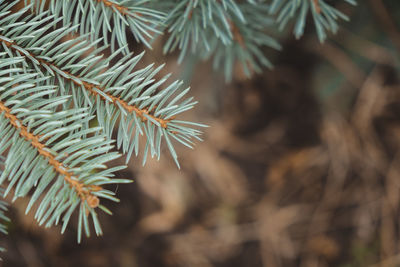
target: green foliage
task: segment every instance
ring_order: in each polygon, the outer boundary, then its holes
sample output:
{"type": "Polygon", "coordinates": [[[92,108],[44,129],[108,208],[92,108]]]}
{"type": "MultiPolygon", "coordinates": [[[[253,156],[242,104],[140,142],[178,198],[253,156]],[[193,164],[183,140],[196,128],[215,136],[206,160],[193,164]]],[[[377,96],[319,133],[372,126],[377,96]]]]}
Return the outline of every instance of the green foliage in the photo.
{"type": "MultiPolygon", "coordinates": [[[[89,236],[88,217],[81,214],[90,213],[97,234],[101,234],[101,230],[94,207],[105,209],[101,204],[91,203],[99,198],[104,198],[117,201],[113,192],[102,188],[103,185],[129,182],[129,180],[117,179],[111,179],[113,171],[123,168],[119,167],[107,169],[105,164],[120,156],[115,152],[110,152],[112,142],[101,131],[101,127],[81,129],[91,118],[85,109],[69,109],[55,112],[54,108],[67,102],[68,96],[50,97],[55,91],[55,87],[44,83],[47,77],[42,77],[37,73],[24,73],[21,68],[12,67],[1,73],[0,116],[0,152],[8,151],[4,166],[4,170],[0,177],[0,184],[9,181],[3,196],[5,196],[14,188],[14,200],[19,197],[24,197],[35,187],[26,210],[27,213],[38,200],[39,202],[35,216],[40,225],[44,224],[49,227],[62,221],[64,231],[74,210],[79,207],[78,240],[80,242],[82,227],[89,236]],[[100,173],[94,170],[103,169],[100,173]]],[[[18,57],[9,58],[2,52],[0,58],[0,63],[2,67],[21,64],[24,58],[18,57]]]]}
{"type": "Polygon", "coordinates": [[[254,4],[246,3],[237,3],[232,0],[215,1],[213,0],[186,0],[182,1],[172,0],[159,0],[163,10],[169,10],[167,20],[166,18],[167,32],[170,34],[165,44],[164,49],[164,53],[173,52],[176,48],[180,50],[179,62],[180,62],[186,57],[189,50],[192,55],[200,55],[200,58],[207,59],[213,55],[214,69],[218,69],[223,68],[226,77],[230,81],[233,67],[236,61],[240,62],[246,75],[250,76],[252,71],[260,72],[262,67],[272,67],[271,63],[264,55],[261,48],[265,46],[280,50],[280,46],[275,39],[265,32],[266,28],[273,26],[274,21],[268,14],[268,5],[263,3],[254,4]]]}
{"type": "MultiPolygon", "coordinates": [[[[278,50],[282,49],[274,36],[275,28],[283,30],[290,21],[294,21],[294,34],[298,39],[303,35],[307,17],[311,15],[314,22],[319,40],[323,42],[327,37],[327,31],[336,32],[339,26],[338,19],[348,20],[349,18],[325,0],[250,0],[244,1],[224,0],[220,1],[208,0],[155,0],[154,7],[164,11],[167,10],[166,26],[165,30],[168,34],[168,38],[164,46],[164,54],[179,49],[179,63],[188,57],[199,58],[204,60],[212,57],[214,69],[218,70],[223,69],[226,79],[231,80],[235,64],[239,63],[245,75],[249,77],[254,72],[261,72],[264,67],[272,68],[272,64],[265,54],[265,46],[278,50]]],[[[355,6],[355,0],[342,0],[355,6]]]]}
{"type": "MultiPolygon", "coordinates": [[[[6,223],[8,223],[10,221],[8,217],[4,214],[7,210],[7,203],[4,201],[0,200],[0,232],[3,234],[7,234],[7,228],[6,223]]],[[[3,189],[0,188],[0,194],[2,198],[3,196],[3,189]]],[[[0,252],[4,252],[4,248],[0,247],[0,252]]]]}
{"type": "MultiPolygon", "coordinates": [[[[295,20],[295,24],[293,32],[296,38],[300,38],[304,33],[304,27],[305,29],[307,15],[311,12],[319,40],[322,42],[327,38],[327,30],[336,33],[339,27],[337,20],[342,19],[347,21],[350,19],[325,0],[272,0],[269,10],[271,14],[278,14],[276,20],[282,30],[291,19],[295,20]]],[[[356,5],[356,0],[342,0],[352,5],[356,5]]]]}
{"type": "MultiPolygon", "coordinates": [[[[179,167],[173,141],[193,148],[193,138],[199,140],[200,131],[191,127],[204,125],[177,119],[176,116],[192,108],[196,103],[191,97],[185,98],[189,89],[181,89],[182,82],[176,81],[161,89],[169,76],[155,79],[162,67],[156,67],[152,64],[143,68],[136,67],[144,53],[134,56],[132,52],[126,53],[126,44],[116,49],[111,45],[112,54],[107,57],[101,56],[110,46],[106,44],[100,47],[101,40],[96,38],[98,33],[83,33],[73,39],[71,33],[84,29],[79,24],[58,26],[58,22],[65,22],[65,16],[59,17],[41,7],[35,9],[36,14],[29,14],[32,4],[18,10],[14,7],[17,1],[11,3],[0,0],[0,152],[6,153],[5,165],[0,181],[6,188],[5,195],[14,192],[14,198],[29,196],[30,200],[26,212],[36,207],[35,220],[47,227],[61,223],[63,233],[75,209],[79,210],[77,235],[80,243],[82,232],[89,236],[91,223],[97,235],[102,233],[97,216],[97,207],[110,214],[109,210],[99,202],[103,199],[118,201],[113,192],[104,188],[109,184],[126,183],[130,180],[112,178],[114,173],[125,166],[107,168],[106,164],[120,156],[115,152],[111,152],[113,145],[112,134],[117,131],[116,144],[127,156],[127,162],[134,151],[138,155],[140,136],[144,135],[145,143],[143,164],[148,155],[160,157],[161,146],[164,141],[179,167]],[[91,127],[93,120],[100,127],[91,127]]],[[[126,43],[118,32],[117,40],[126,43]]],[[[146,9],[135,9],[145,13],[146,9]]],[[[135,31],[137,37],[142,31],[135,31]]]]}
{"type": "MultiPolygon", "coordinates": [[[[15,7],[19,1],[0,0],[0,152],[5,155],[4,170],[0,177],[0,183],[5,188],[4,195],[14,192],[13,199],[28,196],[30,201],[26,211],[36,208],[35,219],[46,227],[61,224],[64,231],[74,211],[78,209],[78,242],[83,232],[89,237],[91,222],[97,235],[102,233],[97,216],[97,207],[111,214],[100,201],[104,199],[118,201],[113,192],[104,188],[109,184],[128,183],[126,179],[115,179],[113,173],[124,167],[107,168],[107,163],[120,155],[112,151],[115,133],[116,147],[125,153],[127,163],[133,154],[138,155],[141,146],[138,141],[144,138],[143,165],[149,156],[159,158],[163,142],[179,168],[178,156],[174,147],[177,142],[192,149],[196,140],[200,140],[201,129],[205,125],[176,118],[197,104],[192,97],[187,97],[190,88],[184,89],[181,81],[166,82],[170,75],[160,76],[161,66],[150,65],[142,67],[143,52],[135,55],[128,47],[129,34],[149,48],[154,37],[164,32],[168,35],[164,47],[165,54],[179,49],[179,62],[191,56],[196,59],[212,59],[214,68],[223,70],[229,81],[238,62],[247,76],[273,66],[265,54],[264,47],[280,50],[280,45],[272,36],[277,25],[282,29],[292,18],[295,22],[294,31],[297,38],[303,35],[307,14],[311,13],[320,41],[326,40],[326,31],[335,32],[338,27],[337,20],[348,18],[326,1],[293,0],[247,1],[221,0],[133,0],[127,1],[105,0],[44,0],[26,1],[22,10],[15,7]]],[[[0,219],[4,219],[4,203],[0,201],[0,219]]],[[[343,0],[354,5],[355,0],[343,0]]],[[[6,229],[0,225],[0,232],[6,229]]]]}
{"type": "MultiPolygon", "coordinates": [[[[60,18],[64,26],[68,26],[72,25],[77,26],[74,30],[82,35],[88,35],[93,42],[102,37],[105,44],[109,44],[112,51],[116,51],[116,44],[121,47],[126,47],[122,51],[128,53],[130,51],[126,48],[127,40],[126,31],[129,29],[137,41],[143,42],[146,46],[151,47],[149,41],[154,33],[162,33],[157,29],[165,18],[165,13],[148,8],[149,0],[98,1],[88,0],[66,0],[62,1],[52,0],[33,0],[34,4],[33,9],[36,14],[42,14],[50,11],[55,17],[60,18]],[[111,33],[110,41],[108,36],[111,33]]],[[[25,0],[26,4],[32,1],[25,0]]]]}
{"type": "MultiPolygon", "coordinates": [[[[193,107],[195,103],[192,98],[183,99],[188,90],[180,90],[182,83],[178,81],[174,82],[163,90],[159,89],[161,85],[167,81],[168,75],[157,81],[154,78],[163,66],[156,68],[152,65],[133,71],[143,54],[133,57],[131,53],[121,57],[122,48],[114,52],[111,56],[105,58],[98,54],[104,50],[105,46],[97,48],[96,44],[101,40],[90,42],[85,38],[89,35],[82,35],[78,38],[58,43],[63,38],[67,38],[68,34],[74,31],[77,27],[61,27],[49,33],[48,29],[54,28],[61,18],[53,20],[52,16],[44,17],[46,12],[39,16],[24,16],[25,10],[21,10],[12,17],[6,17],[2,25],[7,25],[0,33],[0,38],[12,44],[7,46],[3,41],[3,47],[10,57],[24,55],[25,72],[36,71],[43,76],[50,76],[46,81],[49,84],[57,83],[58,89],[54,95],[72,95],[73,97],[63,105],[65,109],[72,105],[77,108],[86,107],[90,108],[90,113],[96,113],[98,121],[110,138],[119,120],[117,140],[117,146],[122,149],[123,153],[127,153],[127,162],[133,152],[137,155],[139,151],[139,135],[146,135],[145,155],[160,157],[161,142],[163,138],[167,143],[171,153],[178,166],[177,156],[170,140],[174,139],[191,148],[193,144],[192,138],[199,139],[200,132],[189,127],[192,123],[174,119],[175,116],[193,107]],[[110,61],[119,56],[119,60],[109,68],[110,61]]],[[[143,162],[148,158],[145,156],[143,162]]]]}

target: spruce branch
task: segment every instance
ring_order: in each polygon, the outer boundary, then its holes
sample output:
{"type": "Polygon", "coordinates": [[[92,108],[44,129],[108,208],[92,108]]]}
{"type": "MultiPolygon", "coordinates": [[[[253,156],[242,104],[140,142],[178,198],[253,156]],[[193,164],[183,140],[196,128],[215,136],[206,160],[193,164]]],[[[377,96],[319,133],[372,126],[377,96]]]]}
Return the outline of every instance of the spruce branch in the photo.
{"type": "MultiPolygon", "coordinates": [[[[144,163],[150,150],[151,157],[160,156],[161,139],[164,139],[177,165],[179,166],[176,154],[170,139],[174,139],[192,149],[193,143],[192,138],[199,139],[200,131],[191,128],[190,125],[202,127],[204,125],[177,120],[175,116],[193,107],[196,103],[190,98],[180,101],[189,90],[179,90],[183,82],[175,81],[162,91],[158,88],[168,79],[168,75],[157,81],[153,78],[163,67],[155,68],[151,65],[132,72],[144,54],[132,57],[132,53],[124,56],[109,68],[109,63],[112,59],[119,56],[122,48],[116,51],[108,58],[104,58],[97,53],[105,47],[96,48],[95,44],[87,42],[85,36],[75,39],[58,43],[61,38],[67,38],[69,33],[73,32],[76,27],[63,27],[47,33],[59,20],[44,19],[30,16],[21,17],[24,11],[18,11],[14,17],[20,18],[11,23],[5,16],[5,22],[0,23],[0,42],[10,57],[17,56],[23,56],[26,71],[35,70],[43,76],[51,76],[59,87],[58,95],[73,95],[71,100],[74,107],[88,107],[97,114],[97,119],[110,138],[118,119],[120,123],[117,138],[117,146],[122,148],[127,157],[127,162],[134,151],[137,156],[139,149],[139,135],[145,135],[146,139],[144,163]],[[12,25],[18,25],[18,32],[9,29],[12,25]],[[8,27],[1,27],[6,23],[8,27]]],[[[68,101],[65,107],[72,103],[68,101]]]]}
{"type": "Polygon", "coordinates": [[[90,235],[88,219],[90,213],[97,236],[102,233],[96,212],[97,207],[108,211],[100,202],[100,198],[118,201],[114,196],[114,192],[103,188],[104,185],[131,182],[124,179],[112,179],[112,172],[125,167],[121,166],[107,169],[106,163],[119,157],[118,153],[111,151],[113,142],[100,133],[100,127],[82,130],[82,125],[92,117],[83,109],[72,109],[54,112],[55,109],[67,101],[68,97],[64,96],[56,97],[49,97],[56,91],[53,86],[45,85],[46,77],[40,78],[38,73],[22,73],[22,68],[14,67],[23,63],[23,57],[15,58],[7,57],[6,53],[0,53],[0,67],[10,66],[10,68],[0,72],[0,153],[8,150],[4,169],[0,177],[0,184],[8,183],[4,196],[14,189],[14,195],[13,202],[17,198],[26,196],[33,188],[34,191],[26,210],[27,213],[36,202],[40,202],[36,211],[35,217],[40,225],[45,224],[47,228],[63,220],[63,232],[74,210],[79,206],[80,212],[78,223],[78,242],[80,242],[83,228],[86,235],[90,235]]]}
{"type": "MultiPolygon", "coordinates": [[[[293,32],[296,38],[300,38],[304,33],[307,15],[311,13],[317,33],[320,42],[324,42],[327,37],[327,32],[329,31],[333,33],[337,32],[339,26],[337,20],[341,19],[346,21],[350,20],[347,16],[330,4],[325,0],[271,0],[271,4],[269,10],[270,14],[277,15],[276,20],[281,30],[287,25],[289,21],[294,20],[295,22],[293,32]]],[[[342,0],[352,5],[356,5],[356,0],[342,0]]]]}
{"type": "MultiPolygon", "coordinates": [[[[33,9],[37,15],[49,11],[57,18],[62,18],[62,22],[64,26],[69,26],[71,23],[77,27],[74,31],[86,36],[93,42],[97,41],[101,36],[105,44],[111,44],[112,51],[116,50],[120,47],[125,47],[121,52],[130,53],[126,45],[128,39],[126,33],[128,28],[136,40],[141,42],[151,49],[150,42],[155,34],[161,34],[159,29],[164,21],[165,17],[164,13],[147,7],[151,0],[125,0],[121,1],[105,0],[67,0],[63,1],[53,0],[34,0],[33,9]],[[107,35],[111,33],[111,38],[107,35]]],[[[25,4],[28,5],[29,0],[25,0],[25,4]]]]}
{"type": "MultiPolygon", "coordinates": [[[[223,0],[219,1],[209,0],[160,0],[153,5],[165,10],[170,10],[166,19],[166,30],[170,35],[164,46],[164,53],[180,50],[178,61],[181,62],[188,57],[206,59],[213,57],[213,65],[216,70],[223,69],[227,80],[231,79],[234,67],[237,61],[241,64],[244,73],[249,76],[254,72],[260,72],[263,67],[272,68],[272,64],[264,54],[263,47],[269,47],[280,51],[279,43],[267,33],[274,29],[274,24],[278,23],[281,31],[291,20],[295,20],[294,33],[297,38],[303,36],[307,15],[311,13],[317,32],[318,38],[322,42],[327,38],[327,30],[335,33],[339,26],[337,20],[348,20],[348,17],[324,0],[251,0],[243,1],[223,0]]],[[[350,4],[356,5],[356,0],[342,0],[350,4]]]]}
{"type": "Polygon", "coordinates": [[[34,63],[38,63],[37,65],[43,68],[44,72],[41,72],[44,74],[46,70],[52,69],[52,70],[56,71],[52,73],[59,73],[63,79],[72,83],[79,87],[81,86],[86,89],[89,94],[95,96],[100,96],[101,99],[112,102],[116,107],[122,107],[126,111],[130,113],[135,112],[138,117],[143,121],[146,121],[149,116],[151,121],[155,122],[163,128],[167,128],[167,125],[171,119],[163,119],[159,117],[156,117],[149,112],[146,108],[141,109],[134,105],[130,105],[125,101],[118,97],[106,92],[106,88],[100,86],[94,82],[86,82],[84,78],[80,77],[79,75],[75,75],[65,70],[61,69],[58,65],[44,59],[32,53],[26,53],[26,48],[21,48],[23,47],[17,45],[15,41],[8,39],[9,41],[5,40],[0,37],[0,42],[2,43],[13,52],[16,54],[24,55],[34,63]]]}
{"type": "MultiPolygon", "coordinates": [[[[143,7],[148,1],[127,1],[117,2],[109,0],[37,1],[18,10],[14,8],[18,1],[11,2],[0,0],[0,154],[7,152],[4,170],[0,176],[0,184],[5,186],[4,196],[14,191],[13,200],[32,194],[26,212],[36,207],[35,220],[47,227],[61,223],[64,232],[74,211],[79,208],[77,236],[80,243],[82,234],[90,235],[89,220],[93,223],[96,235],[101,235],[102,231],[97,216],[97,208],[110,213],[102,204],[102,199],[118,201],[114,193],[103,186],[110,184],[127,183],[131,180],[113,178],[113,173],[125,167],[107,168],[106,163],[119,157],[118,153],[111,151],[113,145],[112,134],[117,127],[116,145],[127,154],[127,162],[133,153],[138,154],[140,136],[145,135],[144,164],[148,155],[160,157],[162,141],[166,144],[177,165],[179,165],[173,144],[173,140],[192,148],[196,139],[200,140],[201,132],[193,128],[205,125],[177,119],[176,116],[192,108],[196,103],[191,97],[184,99],[190,88],[182,90],[182,81],[176,81],[161,89],[170,75],[155,79],[163,66],[157,67],[152,64],[143,68],[137,67],[144,53],[134,56],[126,48],[125,26],[129,26],[136,38],[147,44],[145,37],[151,38],[149,32],[155,32],[162,18],[162,13],[143,7]],[[101,53],[111,47],[111,55],[105,58],[101,53]],[[91,127],[90,122],[96,119],[100,127],[91,127]],[[108,45],[107,31],[111,31],[111,46],[108,45]],[[91,25],[96,25],[95,30],[90,30],[91,25]],[[27,14],[33,9],[36,14],[27,14]],[[104,41],[104,46],[97,46],[104,41]],[[117,41],[119,48],[114,47],[117,41]]],[[[3,214],[0,202],[0,220],[3,214]]]]}
{"type": "Polygon", "coordinates": [[[268,34],[266,30],[274,24],[274,20],[268,16],[268,5],[263,3],[244,3],[231,0],[223,0],[219,1],[209,0],[186,0],[182,1],[170,0],[162,0],[156,6],[161,6],[165,9],[170,10],[166,20],[167,30],[170,35],[164,47],[164,53],[172,52],[176,49],[180,49],[180,53],[178,61],[182,62],[185,57],[201,55],[200,58],[205,59],[213,57],[214,65],[214,69],[223,69],[227,80],[231,79],[234,65],[238,62],[242,65],[244,73],[248,76],[254,71],[260,72],[262,67],[272,67],[271,63],[265,56],[262,50],[263,47],[268,47],[279,50],[280,46],[277,41],[268,34]]]}
{"type": "Polygon", "coordinates": [[[274,20],[266,15],[268,12],[268,5],[262,4],[256,5],[246,3],[238,5],[245,19],[245,22],[234,17],[229,20],[230,28],[233,38],[231,44],[225,45],[216,38],[212,45],[214,52],[206,55],[209,57],[213,56],[214,69],[224,69],[225,77],[229,80],[231,79],[235,62],[239,62],[242,67],[244,74],[249,78],[254,72],[258,73],[262,72],[262,68],[265,67],[272,69],[273,65],[265,55],[263,48],[268,47],[278,50],[282,48],[276,40],[266,33],[266,29],[270,28],[274,24],[274,20]]]}

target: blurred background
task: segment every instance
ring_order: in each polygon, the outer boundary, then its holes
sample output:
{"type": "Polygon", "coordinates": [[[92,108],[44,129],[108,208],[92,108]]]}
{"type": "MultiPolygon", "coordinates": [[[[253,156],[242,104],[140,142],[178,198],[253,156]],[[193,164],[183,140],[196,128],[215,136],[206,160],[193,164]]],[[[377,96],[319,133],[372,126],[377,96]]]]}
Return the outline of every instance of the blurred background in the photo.
{"type": "MultiPolygon", "coordinates": [[[[166,149],[160,161],[150,160],[142,168],[141,157],[132,159],[127,169],[116,174],[121,177],[134,179],[134,183],[114,188],[122,202],[106,204],[114,212],[114,216],[100,215],[105,236],[86,238],[80,246],[76,242],[76,226],[73,219],[65,235],[61,235],[59,228],[44,229],[36,224],[32,214],[23,215],[28,199],[16,201],[10,209],[9,237],[1,236],[0,245],[7,249],[0,266],[59,267],[137,267],[179,266],[208,267],[332,266],[347,267],[378,266],[400,266],[400,47],[400,0],[359,0],[357,7],[342,5],[337,7],[352,18],[350,22],[341,22],[341,30],[322,45],[318,42],[311,20],[302,39],[295,40],[289,26],[285,32],[275,34],[284,48],[280,53],[266,48],[266,53],[276,68],[246,79],[238,66],[231,83],[226,83],[222,73],[213,72],[209,62],[177,64],[177,54],[162,55],[163,38],[159,38],[143,63],[167,63],[163,73],[173,72],[175,78],[185,79],[199,103],[187,118],[211,126],[204,130],[204,142],[198,143],[194,151],[176,145],[182,168],[178,170],[166,149]]],[[[137,44],[136,51],[145,49],[137,44]]]]}

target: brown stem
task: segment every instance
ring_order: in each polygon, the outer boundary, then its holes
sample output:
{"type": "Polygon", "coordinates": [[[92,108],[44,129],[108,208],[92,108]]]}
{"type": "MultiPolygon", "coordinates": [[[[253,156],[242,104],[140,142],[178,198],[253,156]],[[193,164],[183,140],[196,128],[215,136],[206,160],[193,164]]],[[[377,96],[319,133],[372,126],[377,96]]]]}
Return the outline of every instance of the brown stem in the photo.
{"type": "Polygon", "coordinates": [[[238,42],[240,46],[244,49],[246,48],[244,39],[240,31],[237,26],[236,26],[232,20],[228,19],[228,22],[232,31],[233,35],[233,39],[238,42]]]}
{"type": "Polygon", "coordinates": [[[106,6],[108,7],[117,9],[121,14],[126,15],[128,11],[128,8],[123,6],[119,5],[116,3],[106,0],[96,0],[100,3],[101,2],[106,6]]]}
{"type": "Polygon", "coordinates": [[[316,9],[317,14],[320,14],[321,12],[321,8],[319,2],[319,0],[311,0],[313,5],[314,5],[315,11],[316,9]]]}
{"type": "Polygon", "coordinates": [[[16,116],[11,113],[11,109],[4,105],[4,103],[0,101],[0,111],[4,112],[4,116],[9,120],[12,126],[19,130],[19,135],[31,143],[32,146],[37,149],[38,153],[48,160],[49,164],[53,167],[56,172],[64,176],[64,180],[75,190],[82,201],[87,201],[88,205],[93,208],[97,207],[99,205],[99,201],[98,197],[92,194],[93,191],[98,191],[102,189],[101,187],[97,186],[90,185],[88,186],[82,183],[75,179],[72,172],[68,171],[69,170],[50,153],[46,150],[46,146],[39,141],[39,137],[29,132],[26,126],[24,126],[20,120],[16,116]]]}
{"type": "MultiPolygon", "coordinates": [[[[151,118],[159,123],[161,127],[166,128],[171,119],[164,120],[151,114],[149,110],[145,108],[141,109],[134,105],[130,105],[125,101],[108,93],[105,92],[105,88],[101,87],[89,82],[82,81],[80,77],[72,74],[66,71],[62,70],[57,66],[41,58],[37,58],[33,53],[29,55],[34,58],[43,65],[57,69],[60,72],[64,73],[66,77],[63,76],[63,78],[72,82],[78,86],[83,85],[88,92],[94,96],[100,95],[101,98],[107,101],[112,100],[112,102],[116,107],[121,106],[130,113],[135,112],[138,117],[143,121],[147,121],[147,116],[151,118]],[[99,94],[93,89],[96,88],[104,93],[107,97],[101,94],[99,94]],[[81,81],[81,85],[78,81],[77,80],[81,81]],[[73,77],[74,79],[68,77],[73,77]]],[[[9,48],[15,51],[18,51],[18,46],[15,45],[14,42],[9,42],[0,38],[0,42],[2,42],[9,48]]]]}

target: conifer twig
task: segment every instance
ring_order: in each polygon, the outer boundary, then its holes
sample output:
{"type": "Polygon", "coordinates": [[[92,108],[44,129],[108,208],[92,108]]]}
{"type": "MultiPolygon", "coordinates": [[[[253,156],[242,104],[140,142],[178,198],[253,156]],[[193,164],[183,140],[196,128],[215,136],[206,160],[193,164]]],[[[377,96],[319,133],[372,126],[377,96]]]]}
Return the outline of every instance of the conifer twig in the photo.
{"type": "MultiPolygon", "coordinates": [[[[70,81],[79,86],[83,85],[86,90],[94,96],[99,95],[103,99],[107,101],[111,99],[113,104],[117,107],[119,103],[126,111],[131,112],[135,112],[138,117],[143,121],[147,121],[147,117],[145,115],[149,116],[153,120],[158,122],[162,128],[166,129],[168,122],[174,118],[167,119],[163,119],[155,116],[151,114],[151,110],[145,108],[141,109],[134,105],[130,105],[125,101],[120,98],[105,92],[105,88],[103,88],[92,83],[84,81],[78,75],[74,75],[66,71],[61,69],[57,66],[41,58],[36,57],[34,54],[30,53],[29,56],[37,61],[43,65],[57,69],[57,71],[65,74],[63,78],[70,81]],[[107,97],[103,95],[96,92],[94,89],[96,88],[103,92],[107,97]],[[74,77],[70,78],[67,77],[74,77]]],[[[7,41],[1,38],[0,37],[0,42],[2,42],[9,48],[15,51],[22,52],[20,47],[14,42],[7,41]]],[[[24,56],[24,53],[21,54],[24,56]]]]}
{"type": "Polygon", "coordinates": [[[93,191],[98,191],[102,188],[98,186],[90,186],[89,188],[84,184],[74,179],[73,173],[53,156],[52,154],[48,152],[45,145],[41,143],[39,137],[29,132],[28,128],[22,124],[22,122],[14,115],[12,113],[11,109],[4,105],[4,103],[0,101],[0,111],[4,112],[4,116],[9,120],[11,125],[15,127],[19,131],[19,135],[31,143],[32,146],[37,149],[38,153],[48,160],[49,164],[53,167],[56,172],[64,176],[64,180],[74,189],[82,201],[86,201],[91,208],[96,208],[99,204],[99,198],[91,193],[93,191]]]}

